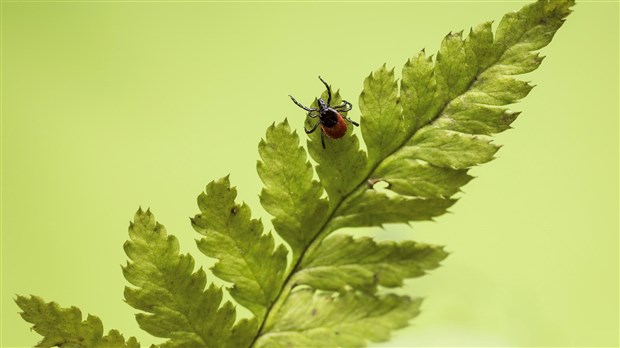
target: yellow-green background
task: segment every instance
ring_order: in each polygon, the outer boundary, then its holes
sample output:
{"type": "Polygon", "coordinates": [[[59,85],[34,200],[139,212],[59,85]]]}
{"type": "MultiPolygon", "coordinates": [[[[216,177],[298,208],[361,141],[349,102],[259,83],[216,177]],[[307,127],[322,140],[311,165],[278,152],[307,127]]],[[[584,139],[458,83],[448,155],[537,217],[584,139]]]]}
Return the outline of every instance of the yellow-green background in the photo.
{"type": "MultiPolygon", "coordinates": [[[[255,172],[257,144],[267,126],[286,117],[300,131],[304,115],[288,100],[288,93],[307,101],[322,91],[317,75],[340,87],[344,97],[354,102],[353,119],[359,119],[357,100],[364,76],[385,62],[399,71],[406,59],[422,48],[434,53],[446,32],[461,30],[520,8],[524,2],[463,2],[213,3],[201,2],[2,2],[2,346],[32,346],[39,338],[19,316],[13,300],[16,294],[34,294],[100,316],[106,328],[137,336],[144,345],[159,341],[140,331],[132,316],[136,312],[122,301],[125,283],[119,266],[127,260],[122,248],[129,220],[138,206],[150,207],[169,231],[179,237],[183,252],[192,252],[200,266],[210,264],[197,250],[188,217],[196,213],[195,199],[206,183],[229,173],[242,198],[268,223],[269,217],[257,203],[261,184],[255,172]]],[[[435,223],[389,226],[384,230],[350,230],[353,234],[372,233],[380,238],[413,239],[447,245],[452,254],[432,275],[409,282],[404,292],[426,297],[422,314],[384,346],[618,346],[618,2],[581,2],[543,54],[548,56],[538,71],[524,77],[539,86],[513,109],[524,111],[511,130],[497,138],[504,146],[494,161],[472,171],[477,178],[465,187],[461,200],[435,223]]]]}

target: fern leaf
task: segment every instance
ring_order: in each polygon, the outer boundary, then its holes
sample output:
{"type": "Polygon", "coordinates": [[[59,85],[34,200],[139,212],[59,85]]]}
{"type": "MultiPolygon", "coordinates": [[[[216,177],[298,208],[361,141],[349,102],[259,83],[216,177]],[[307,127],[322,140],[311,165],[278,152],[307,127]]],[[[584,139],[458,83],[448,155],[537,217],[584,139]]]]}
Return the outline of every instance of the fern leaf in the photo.
{"type": "Polygon", "coordinates": [[[379,285],[386,287],[398,287],[403,285],[403,280],[423,275],[428,270],[436,268],[447,255],[443,247],[427,245],[409,241],[398,243],[389,241],[378,243],[367,237],[356,238],[346,235],[335,235],[325,239],[316,253],[305,259],[301,270],[296,274],[294,280],[296,284],[307,285],[315,289],[345,292],[349,287],[366,292],[375,292],[379,285]]]}
{"type": "Polygon", "coordinates": [[[125,301],[133,307],[146,313],[136,314],[136,319],[142,329],[155,336],[170,339],[161,347],[236,347],[233,343],[249,341],[257,324],[244,320],[234,327],[236,315],[235,309],[229,301],[220,306],[222,298],[222,290],[212,284],[205,290],[206,282],[206,273],[201,269],[193,273],[194,260],[189,254],[179,254],[179,246],[176,238],[166,233],[164,226],[156,222],[152,213],[139,209],[129,229],[130,240],[124,244],[126,254],[132,260],[123,269],[124,276],[135,288],[125,287],[125,301]],[[231,337],[231,331],[236,332],[239,337],[231,337]]]}
{"type": "Polygon", "coordinates": [[[260,195],[261,202],[264,208],[274,216],[273,225],[277,232],[290,245],[296,260],[312,240],[317,229],[314,222],[326,218],[328,204],[321,196],[323,192],[321,185],[313,178],[313,169],[307,158],[306,152],[299,144],[299,138],[296,133],[292,132],[287,120],[279,124],[269,127],[265,139],[260,142],[259,151],[262,161],[258,161],[257,166],[258,172],[265,186],[260,195]]]}
{"type": "Polygon", "coordinates": [[[405,146],[400,150],[398,155],[408,159],[421,160],[432,165],[443,168],[464,169],[493,160],[493,155],[498,151],[499,147],[491,143],[489,139],[471,134],[455,132],[438,129],[424,128],[416,133],[411,141],[412,146],[405,146]]]}
{"type": "Polygon", "coordinates": [[[411,120],[412,124],[406,132],[405,138],[410,137],[413,132],[429,122],[443,106],[444,100],[438,96],[437,83],[435,79],[434,66],[432,58],[427,56],[423,49],[417,56],[410,59],[405,63],[402,72],[402,80],[400,86],[400,101],[402,105],[403,114],[403,118],[411,120]]]}
{"type": "Polygon", "coordinates": [[[407,135],[406,130],[411,126],[412,118],[402,118],[402,110],[398,94],[398,85],[394,76],[394,69],[387,71],[385,64],[367,77],[364,82],[364,88],[359,99],[359,107],[362,114],[361,121],[364,141],[368,150],[368,163],[373,164],[391,153],[401,145],[407,135]]]}
{"type": "Polygon", "coordinates": [[[445,198],[450,197],[459,191],[460,187],[468,183],[473,178],[467,173],[467,169],[454,170],[453,168],[446,168],[438,167],[423,161],[408,159],[400,161],[394,161],[384,162],[380,168],[375,171],[375,174],[388,184],[387,188],[392,191],[401,195],[418,197],[423,198],[445,198]]]}
{"type": "Polygon", "coordinates": [[[399,196],[393,196],[374,190],[365,190],[361,195],[351,196],[347,203],[342,205],[334,219],[327,224],[326,230],[330,231],[334,231],[340,228],[347,227],[380,226],[386,223],[397,223],[401,222],[431,220],[434,217],[444,214],[450,206],[454,204],[457,200],[446,198],[434,198],[424,199],[399,196]]]}
{"type": "Polygon", "coordinates": [[[229,178],[225,177],[216,182],[212,182],[207,185],[206,192],[201,194],[198,198],[198,205],[201,212],[192,219],[192,224],[196,231],[206,236],[197,242],[199,249],[206,255],[219,260],[212,269],[215,276],[235,284],[228,291],[236,301],[250,310],[259,318],[264,317],[267,308],[272,302],[281,287],[286,266],[286,248],[282,245],[278,246],[274,252],[274,239],[270,234],[262,235],[263,227],[261,222],[251,218],[250,208],[245,204],[239,205],[235,203],[236,189],[230,187],[229,178]]]}
{"type": "Polygon", "coordinates": [[[45,302],[42,298],[35,296],[26,297],[18,296],[15,301],[22,310],[21,316],[26,321],[33,324],[33,330],[45,337],[36,347],[65,347],[108,348],[139,348],[140,345],[133,336],[126,341],[117,330],[111,330],[107,335],[103,336],[103,326],[101,320],[97,317],[89,314],[83,322],[81,312],[77,307],[62,308],[55,302],[45,302]]]}
{"type": "Polygon", "coordinates": [[[122,334],[116,330],[110,330],[108,335],[102,337],[101,341],[97,344],[97,348],[114,348],[118,347],[123,348],[139,348],[140,346],[134,337],[132,337],[125,342],[125,340],[122,334]]]}
{"type": "Polygon", "coordinates": [[[349,291],[338,294],[324,293],[315,294],[312,290],[304,289],[293,292],[284,306],[280,309],[276,318],[276,324],[270,332],[260,337],[256,342],[256,347],[302,347],[306,348],[315,347],[364,347],[367,341],[379,342],[389,339],[392,330],[406,326],[408,321],[419,313],[420,299],[413,300],[406,296],[389,295],[378,297],[349,291]]]}

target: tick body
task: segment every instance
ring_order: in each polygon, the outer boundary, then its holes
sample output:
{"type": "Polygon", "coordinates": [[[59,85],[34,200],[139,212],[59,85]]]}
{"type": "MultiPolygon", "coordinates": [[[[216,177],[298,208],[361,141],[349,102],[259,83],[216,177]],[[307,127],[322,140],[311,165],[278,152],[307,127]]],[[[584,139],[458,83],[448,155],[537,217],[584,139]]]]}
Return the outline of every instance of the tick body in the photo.
{"type": "Polygon", "coordinates": [[[347,126],[345,120],[356,126],[360,126],[358,123],[345,116],[341,116],[341,112],[346,112],[352,110],[352,104],[345,100],[343,100],[341,105],[335,106],[330,106],[331,100],[331,88],[319,75],[319,78],[326,88],[328,93],[328,99],[326,103],[322,98],[318,98],[318,108],[310,108],[305,106],[300,103],[293,97],[289,95],[289,96],[296,105],[307,111],[307,117],[312,118],[318,118],[318,120],[311,129],[304,128],[305,132],[309,134],[315,131],[320,125],[321,131],[321,140],[323,148],[325,148],[324,135],[335,140],[341,138],[346,134],[347,126]]]}

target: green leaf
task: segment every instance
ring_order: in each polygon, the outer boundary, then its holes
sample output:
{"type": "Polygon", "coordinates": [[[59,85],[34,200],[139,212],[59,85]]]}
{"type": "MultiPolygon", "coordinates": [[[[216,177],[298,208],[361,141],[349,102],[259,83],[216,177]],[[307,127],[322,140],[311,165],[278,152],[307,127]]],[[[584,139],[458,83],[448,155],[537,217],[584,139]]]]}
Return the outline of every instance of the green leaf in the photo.
{"type": "Polygon", "coordinates": [[[450,107],[445,111],[450,113],[451,117],[439,119],[436,122],[437,127],[462,133],[467,133],[485,135],[491,135],[495,133],[499,133],[510,128],[510,125],[520,113],[501,108],[491,107],[479,104],[475,104],[459,110],[454,110],[450,107]]]}
{"type": "Polygon", "coordinates": [[[347,203],[342,205],[340,209],[335,212],[333,220],[328,224],[327,228],[331,231],[344,227],[381,226],[386,223],[399,223],[411,221],[417,221],[430,220],[434,217],[444,214],[456,201],[455,199],[441,198],[434,198],[424,199],[390,195],[385,193],[370,189],[364,191],[361,195],[351,196],[347,203]]]}
{"type": "Polygon", "coordinates": [[[476,73],[479,73],[493,63],[495,56],[493,41],[492,22],[485,22],[471,29],[470,30],[469,35],[465,40],[465,46],[471,55],[470,56],[476,67],[476,73]]]}
{"type": "Polygon", "coordinates": [[[435,79],[433,62],[431,57],[427,57],[423,49],[417,56],[408,60],[402,70],[402,79],[400,87],[400,100],[403,110],[403,119],[410,120],[411,124],[411,128],[407,134],[406,139],[412,136],[413,132],[429,122],[443,106],[446,98],[442,96],[437,88],[437,83],[435,79]]]}
{"type": "Polygon", "coordinates": [[[256,342],[256,347],[318,347],[358,347],[365,346],[367,341],[378,342],[389,340],[390,331],[406,326],[408,321],[419,313],[420,299],[413,300],[406,296],[388,295],[379,297],[374,295],[356,293],[351,291],[338,294],[324,293],[315,294],[313,290],[303,289],[292,293],[286,303],[280,310],[278,314],[276,324],[270,332],[260,337],[256,342]]]}
{"type": "Polygon", "coordinates": [[[492,160],[499,147],[491,143],[490,139],[480,136],[438,129],[426,128],[416,133],[411,142],[412,145],[404,148],[399,155],[409,159],[422,160],[432,165],[445,168],[464,169],[492,160]]]}
{"type": "Polygon", "coordinates": [[[296,274],[294,280],[297,284],[310,286],[315,289],[337,291],[344,291],[350,288],[367,292],[375,292],[378,285],[386,287],[398,287],[403,285],[403,280],[424,275],[425,271],[437,268],[439,264],[447,255],[442,247],[422,244],[411,241],[407,241],[399,243],[389,241],[378,243],[367,237],[356,238],[346,235],[334,235],[323,240],[321,246],[316,252],[305,259],[300,271],[296,274]]]}
{"type": "Polygon", "coordinates": [[[107,335],[103,336],[103,326],[101,321],[98,317],[90,315],[82,322],[82,312],[77,307],[62,308],[55,302],[45,302],[42,298],[35,296],[26,297],[18,295],[15,301],[22,310],[21,317],[33,325],[32,329],[44,337],[42,341],[38,343],[37,347],[63,347],[130,348],[139,348],[140,345],[133,336],[126,341],[117,330],[111,330],[107,335]]]}
{"type": "Polygon", "coordinates": [[[126,343],[122,334],[116,330],[110,330],[108,335],[102,337],[101,341],[98,343],[97,348],[111,348],[120,347],[135,348],[139,348],[140,346],[134,337],[131,337],[126,343]]]}
{"type": "Polygon", "coordinates": [[[321,198],[323,191],[322,185],[313,179],[313,169],[307,158],[306,151],[299,144],[299,138],[296,133],[291,131],[287,120],[281,123],[268,128],[265,140],[260,140],[259,151],[262,161],[258,161],[257,166],[258,172],[265,186],[260,195],[261,202],[266,211],[274,216],[273,225],[278,234],[290,245],[296,260],[312,240],[317,232],[316,220],[322,220],[326,218],[328,206],[327,200],[321,198]]]}
{"type": "Polygon", "coordinates": [[[364,88],[359,99],[359,106],[362,114],[360,122],[364,140],[368,150],[368,163],[372,165],[392,152],[403,143],[411,124],[412,118],[403,118],[398,96],[398,86],[395,79],[393,70],[387,71],[385,63],[381,68],[368,76],[364,82],[364,88]]]}
{"type": "Polygon", "coordinates": [[[236,342],[249,342],[256,329],[256,324],[243,320],[233,328],[236,316],[234,307],[229,301],[220,306],[222,298],[222,290],[212,284],[205,290],[206,282],[206,274],[201,268],[194,273],[194,259],[188,254],[179,254],[179,242],[173,235],[167,235],[164,226],[156,222],[152,213],[139,209],[129,229],[130,240],[125,243],[124,248],[127,255],[131,260],[123,269],[124,277],[137,288],[125,287],[125,301],[136,309],[146,312],[137,314],[136,318],[141,328],[155,336],[170,339],[161,347],[237,347],[236,342]],[[240,337],[231,337],[231,331],[235,332],[240,337]],[[245,329],[238,330],[239,326],[245,329]]]}
{"type": "Polygon", "coordinates": [[[438,89],[441,93],[442,99],[447,100],[453,99],[468,89],[470,82],[477,73],[477,67],[475,64],[475,58],[470,50],[467,49],[462,39],[462,32],[457,33],[450,33],[444,39],[436,56],[435,73],[438,89]]]}
{"type": "Polygon", "coordinates": [[[196,231],[205,236],[197,242],[199,249],[206,255],[219,260],[212,269],[213,273],[218,277],[234,284],[228,291],[236,301],[250,310],[257,318],[264,318],[267,308],[272,302],[281,287],[287,262],[286,258],[287,252],[285,246],[279,245],[274,252],[274,240],[270,233],[263,236],[263,226],[259,220],[251,219],[251,210],[246,204],[239,205],[235,203],[237,193],[235,188],[231,188],[228,176],[208,184],[205,191],[198,198],[198,203],[201,213],[196,215],[192,220],[192,225],[196,231]]]}
{"type": "Polygon", "coordinates": [[[506,14],[499,24],[496,32],[495,45],[495,51],[502,53],[494,55],[502,62],[516,52],[522,53],[539,49],[545,47],[551,40],[557,31],[562,25],[565,19],[571,12],[570,8],[575,4],[574,0],[541,0],[525,6],[519,11],[506,14]]]}
{"type": "Polygon", "coordinates": [[[406,159],[399,161],[384,161],[382,165],[375,171],[375,175],[379,176],[382,181],[389,182],[388,189],[402,195],[424,198],[446,198],[450,197],[459,191],[459,189],[473,178],[467,173],[467,169],[455,169],[438,167],[423,161],[406,159]]]}

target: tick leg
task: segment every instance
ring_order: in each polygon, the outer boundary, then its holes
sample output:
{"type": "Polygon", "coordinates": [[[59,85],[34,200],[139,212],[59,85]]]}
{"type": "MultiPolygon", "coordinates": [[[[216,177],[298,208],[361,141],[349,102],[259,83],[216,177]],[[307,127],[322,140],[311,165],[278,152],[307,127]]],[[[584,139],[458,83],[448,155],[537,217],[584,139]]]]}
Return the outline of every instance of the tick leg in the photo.
{"type": "Polygon", "coordinates": [[[340,112],[346,112],[351,110],[352,108],[352,104],[345,100],[343,100],[341,105],[333,107],[335,109],[340,112]],[[341,108],[345,108],[341,110],[340,110],[341,108]]]}
{"type": "Polygon", "coordinates": [[[347,117],[345,117],[345,119],[355,126],[359,126],[359,123],[356,122],[347,117]]]}
{"type": "Polygon", "coordinates": [[[309,111],[307,115],[307,116],[311,118],[315,118],[320,116],[320,114],[312,114],[312,112],[317,112],[313,110],[314,111],[309,111]]]}
{"type": "Polygon", "coordinates": [[[320,124],[320,121],[318,121],[313,127],[311,130],[309,130],[304,127],[305,132],[308,134],[309,134],[315,131],[320,124]]]}
{"type": "Polygon", "coordinates": [[[326,87],[328,92],[328,97],[327,104],[328,108],[331,102],[331,90],[329,85],[319,76],[319,78],[321,81],[326,87]]]}
{"type": "Polygon", "coordinates": [[[310,108],[303,105],[296,100],[293,96],[289,95],[289,96],[294,103],[301,108],[305,110],[310,112],[312,111],[316,111],[318,110],[314,108],[310,108]]]}
{"type": "Polygon", "coordinates": [[[321,140],[323,149],[327,148],[325,146],[324,137],[324,133],[322,129],[321,130],[321,140]]]}

